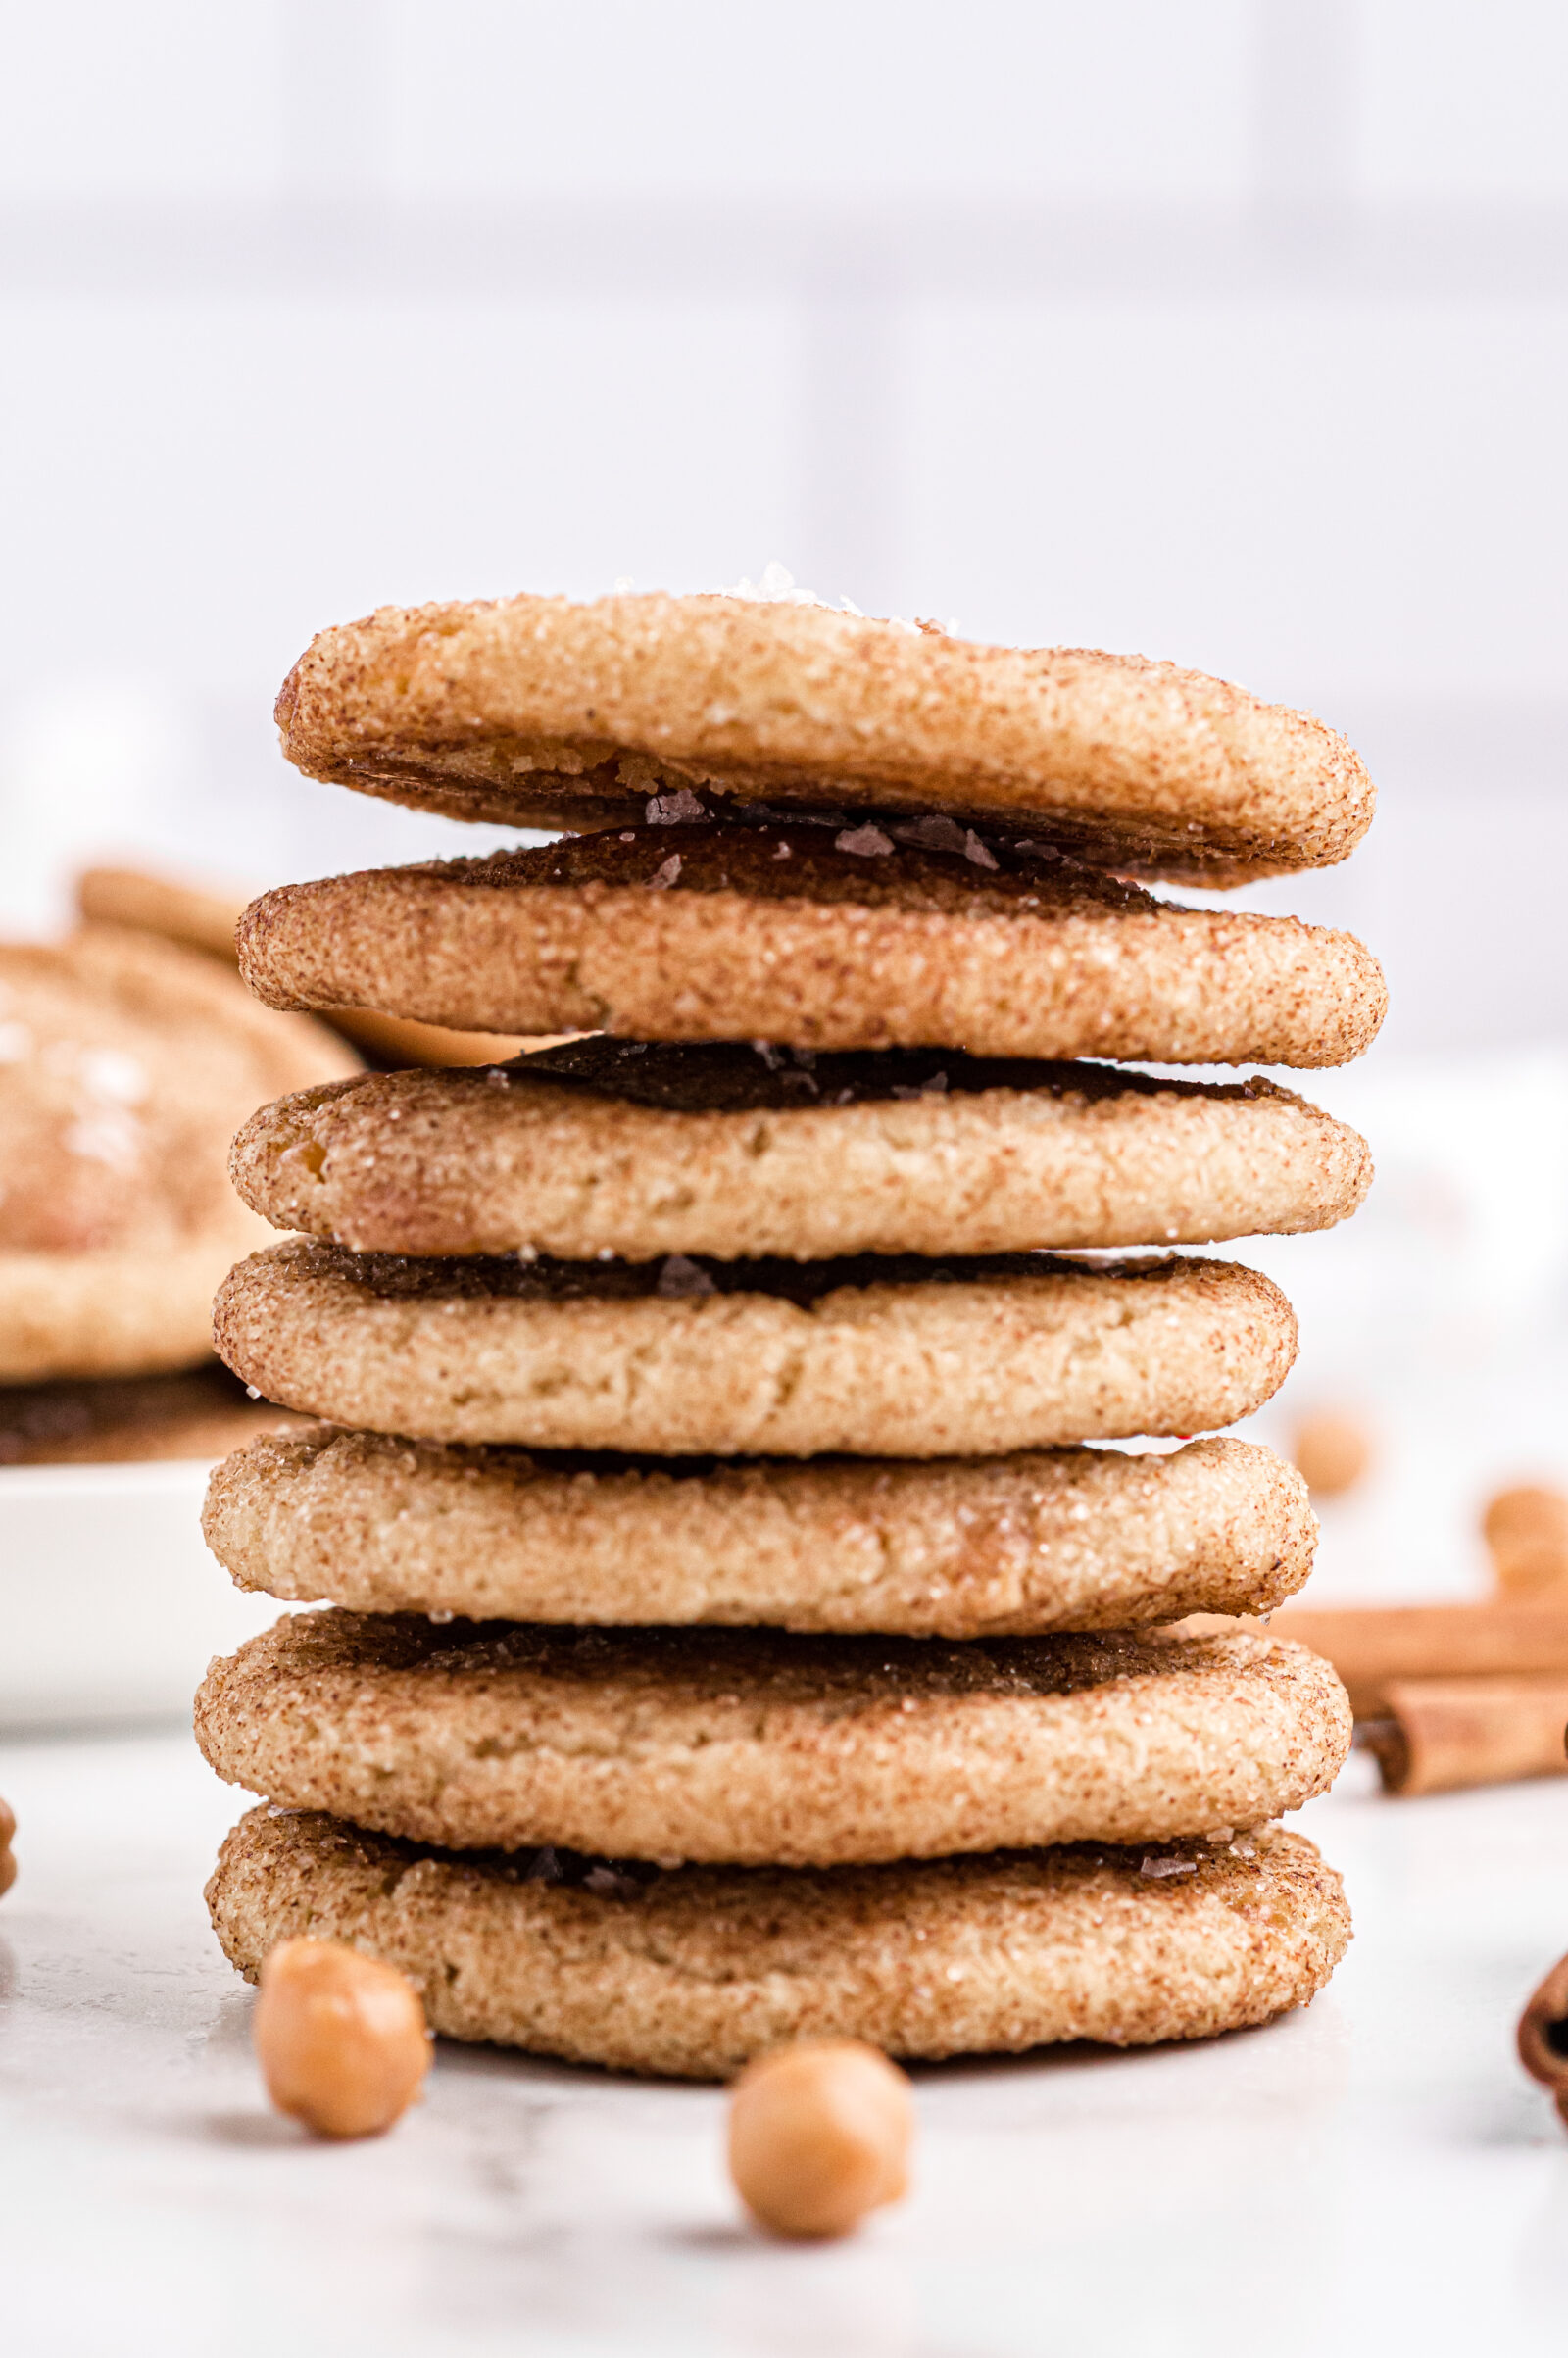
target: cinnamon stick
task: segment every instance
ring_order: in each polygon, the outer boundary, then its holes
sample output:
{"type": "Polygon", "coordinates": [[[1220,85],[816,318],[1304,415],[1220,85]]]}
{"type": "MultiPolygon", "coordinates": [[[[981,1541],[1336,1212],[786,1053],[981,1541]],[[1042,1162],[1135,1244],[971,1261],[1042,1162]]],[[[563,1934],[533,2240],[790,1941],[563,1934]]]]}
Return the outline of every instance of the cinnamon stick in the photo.
{"type": "Polygon", "coordinates": [[[1568,1604],[1500,1600],[1494,1602],[1313,1610],[1287,1606],[1270,1617],[1269,1634],[1304,1645],[1329,1658],[1347,1687],[1357,1717],[1386,1716],[1390,1681],[1568,1674],[1568,1604]]]}
{"type": "Polygon", "coordinates": [[[1389,1681],[1385,1687],[1383,1715],[1362,1723],[1358,1739],[1378,1759],[1385,1792],[1404,1797],[1539,1776],[1568,1773],[1568,1672],[1533,1676],[1389,1681]]]}
{"type": "Polygon", "coordinates": [[[1568,1955],[1560,1959],[1539,1986],[1522,2014],[1517,2031],[1518,2054],[1526,2071],[1554,2093],[1560,2115],[1568,2123],[1568,1955]]]}

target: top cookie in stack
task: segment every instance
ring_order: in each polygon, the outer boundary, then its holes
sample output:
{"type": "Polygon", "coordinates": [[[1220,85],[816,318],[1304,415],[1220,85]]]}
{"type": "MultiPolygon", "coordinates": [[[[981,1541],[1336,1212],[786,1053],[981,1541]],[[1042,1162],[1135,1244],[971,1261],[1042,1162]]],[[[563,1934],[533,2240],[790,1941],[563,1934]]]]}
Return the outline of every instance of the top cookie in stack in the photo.
{"type": "Polygon", "coordinates": [[[210,1676],[197,1725],[216,1766],[307,1818],[254,1816],[231,1838],[211,1893],[221,1938],[245,1970],[289,1930],[335,1928],[416,1973],[437,2028],[641,2069],[715,2072],[802,2031],[850,2031],[907,2053],[1202,2034],[1303,2001],[1346,1940],[1338,1884],[1297,1838],[1235,1839],[1329,1783],[1348,1741],[1345,1696],[1323,1664],[1264,1639],[1161,1640],[1152,1627],[1195,1610],[1264,1610],[1305,1579],[1313,1531],[1298,1480],[1262,1449],[1215,1438],[1146,1456],[1084,1449],[1088,1441],[1213,1431],[1268,1399],[1295,1352],[1290,1305],[1251,1270],[1197,1257],[1069,1260],[1053,1253],[1323,1227],[1354,1210],[1370,1175],[1361,1140],[1272,1084],[1181,1084],[1073,1059],[1335,1064],[1368,1045],[1384,1007],[1378,967],[1348,935],[1155,900],[1129,875],[1226,881],[1343,858],[1369,820],[1372,791],[1351,751],[1319,724],[1172,667],[1080,653],[1020,654],[795,603],[620,597],[389,612],[317,640],[282,694],[285,747],[305,768],[423,807],[593,829],[550,847],[283,888],[246,912],[240,955],[253,989],[279,1007],[358,1007],[488,1032],[577,1028],[605,1035],[480,1071],[379,1075],[284,1099],[246,1125],[233,1165],[246,1202],[297,1237],[240,1265],[219,1297],[219,1348],[248,1382],[341,1428],[247,1449],[214,1479],[208,1536],[241,1584],[358,1609],[280,1627],[210,1676]],[[592,1638],[583,1624],[665,1627],[592,1638]]]}

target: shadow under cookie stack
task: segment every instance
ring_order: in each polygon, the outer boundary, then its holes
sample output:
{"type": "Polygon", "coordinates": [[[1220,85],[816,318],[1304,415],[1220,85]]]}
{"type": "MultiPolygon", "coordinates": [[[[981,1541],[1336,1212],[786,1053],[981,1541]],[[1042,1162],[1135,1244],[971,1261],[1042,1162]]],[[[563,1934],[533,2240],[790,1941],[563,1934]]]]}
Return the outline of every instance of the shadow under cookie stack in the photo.
{"type": "Polygon", "coordinates": [[[284,1937],[343,1939],[408,1972],[437,2032],[634,2071],[711,2078],[801,2036],[858,2036],[903,2058],[1199,2037],[1261,2021],[1315,1994],[1349,1938],[1339,1879],[1278,1819],[1331,1784],[1350,1738],[1346,1695],[1326,1663],[1251,1625],[1172,1629],[1190,1615],[1263,1615],[1306,1579],[1315,1532],[1300,1478],[1264,1449],[1216,1435],[1277,1390],[1296,1349],[1290,1305],[1261,1274],[1170,1248],[1326,1227],[1356,1208],[1370,1173],[1358,1137],[1274,1084],[1173,1082],[1127,1063],[1335,1065],[1368,1046],[1384,1008],[1377,964],[1348,935],[1153,897],[1128,877],[1221,885],[1343,859],[1370,821],[1372,790],[1350,748],[1318,722],[1175,667],[1091,653],[995,649],[805,601],[626,596],[385,611],[315,641],[279,700],[285,752],[309,774],[458,816],[576,830],[550,845],[279,889],[246,912],[240,954],[252,990],[277,1007],[360,1007],[463,1029],[584,1035],[489,1068],[373,1074],[301,1092],[258,1112],[234,1148],[240,1194],[290,1237],[234,1269],[216,1307],[220,1354],[268,1398],[328,1421],[245,1448],[214,1476],[205,1528],[239,1585],[334,1609],[291,1615],[211,1670],[196,1706],[199,1741],[219,1773],[266,1797],[229,1836],[208,1893],[220,1943],[248,1977],[284,1937]]]}

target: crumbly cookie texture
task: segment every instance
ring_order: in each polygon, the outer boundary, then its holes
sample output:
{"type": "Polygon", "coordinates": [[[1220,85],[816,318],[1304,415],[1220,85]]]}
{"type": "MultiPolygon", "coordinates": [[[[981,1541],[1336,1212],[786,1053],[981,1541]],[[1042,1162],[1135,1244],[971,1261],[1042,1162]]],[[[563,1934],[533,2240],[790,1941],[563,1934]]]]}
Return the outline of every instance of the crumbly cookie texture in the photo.
{"type": "Polygon", "coordinates": [[[643,825],[477,860],[428,862],[280,887],[250,906],[238,930],[241,969],[252,989],[272,1007],[317,1009],[363,1007],[462,1029],[529,1033],[601,1030],[641,1041],[770,1040],[808,1051],[958,1046],[982,1056],[1334,1066],[1362,1054],[1380,1028],[1387,995],[1378,964],[1352,936],[1290,919],[1177,907],[1035,846],[971,834],[954,851],[909,842],[871,822],[840,829],[793,823],[643,825]]]}
{"type": "Polygon", "coordinates": [[[796,1636],[767,1631],[569,1630],[329,1611],[291,1615],[210,1668],[194,1707],[197,1742],[218,1774],[284,1806],[325,1810],[374,1830],[458,1849],[564,1847],[677,1864],[833,1865],[1102,1840],[1126,1844],[1254,1826],[1299,1806],[1331,1784],[1350,1745],[1349,1702],[1330,1664],[1308,1650],[1250,1635],[1191,1639],[1114,1634],[966,1642],[796,1636]]]}
{"type": "Polygon", "coordinates": [[[582,1624],[773,1625],[803,1631],[971,1637],[1107,1629],[1178,1619],[1189,1613],[1261,1614],[1298,1591],[1310,1570],[1316,1528],[1301,1476],[1268,1449],[1223,1437],[1166,1453],[1073,1449],[978,1460],[633,1461],[450,1446],[322,1426],[256,1440],[214,1470],[202,1521],[208,1544],[238,1585],[291,1601],[328,1600],[357,1609],[582,1624]]]}
{"type": "Polygon", "coordinates": [[[1036,1254],[930,1261],[881,1257],[812,1263],[702,1261],[679,1255],[655,1264],[398,1259],[294,1239],[241,1262],[215,1301],[214,1337],[221,1358],[269,1399],[338,1423],[445,1441],[688,1454],[986,1456],[1104,1437],[1210,1431],[1252,1411],[1279,1387],[1296,1353],[1296,1326],[1288,1302],[1267,1278],[1237,1264],[1181,1257],[1085,1265],[1036,1254]]]}
{"type": "Polygon", "coordinates": [[[256,1809],[228,1835],[206,1893],[215,1928],[228,1960],[253,1981],[270,1946],[290,1936],[345,1940],[411,1975],[436,2032],[637,2073],[719,2080],[766,2048],[807,2037],[857,2037],[906,2059],[1011,2051],[1079,2039],[1125,2046],[1214,2036],[1305,2004],[1327,1981],[1351,1937],[1342,1883],[1303,1837],[1272,1830],[1225,1843],[1127,1850],[1090,1847],[817,1871],[692,1867],[652,1877],[560,1856],[470,1860],[426,1851],[316,1815],[256,1809]]]}
{"type": "Polygon", "coordinates": [[[235,1200],[225,1173],[228,1140],[261,1096],[351,1074],[359,1061],[319,1025],[267,1011],[211,959],[125,930],[90,925],[59,945],[0,944],[0,1383],[153,1373],[198,1363],[210,1354],[210,1296],[227,1267],[267,1234],[257,1217],[235,1200]]]}
{"type": "Polygon", "coordinates": [[[1357,1133],[1261,1079],[1224,1087],[1167,1081],[1095,1064],[995,1063],[936,1050],[798,1057],[769,1046],[643,1046],[598,1037],[477,1071],[374,1075],[297,1094],[256,1113],[236,1138],[230,1167],[240,1196],[274,1225],[363,1250],[427,1255],[537,1253],[589,1260],[604,1253],[637,1261],[674,1253],[820,1258],[867,1252],[931,1253],[1177,1243],[1323,1228],[1351,1213],[1371,1181],[1371,1157],[1357,1133]]]}
{"type": "Polygon", "coordinates": [[[1228,881],[1337,862],[1370,824],[1375,795],[1362,763],[1345,740],[1316,719],[1171,663],[1091,650],[1004,648],[802,603],[642,594],[577,604],[550,596],[391,609],[319,634],[286,679],[275,710],[286,758],[311,775],[460,817],[585,828],[637,816],[649,796],[699,790],[743,805],[774,799],[817,809],[983,815],[1035,828],[1102,865],[1228,881]]]}

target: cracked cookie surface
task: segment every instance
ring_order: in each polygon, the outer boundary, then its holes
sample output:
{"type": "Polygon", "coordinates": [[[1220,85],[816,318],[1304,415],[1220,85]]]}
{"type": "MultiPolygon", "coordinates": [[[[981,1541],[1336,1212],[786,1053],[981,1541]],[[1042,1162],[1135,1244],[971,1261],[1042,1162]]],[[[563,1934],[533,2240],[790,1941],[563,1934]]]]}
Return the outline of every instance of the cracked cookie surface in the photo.
{"type": "Polygon", "coordinates": [[[819,1258],[863,1252],[937,1253],[1181,1243],[1324,1228],[1353,1211],[1371,1180],[1370,1154],[1356,1133],[1265,1080],[1219,1086],[1162,1080],[1091,1063],[989,1062],[939,1050],[834,1056],[745,1046],[642,1046],[599,1036],[476,1071],[386,1073],[305,1092],[258,1111],[236,1138],[230,1166],[240,1195],[273,1224],[366,1251],[441,1255],[533,1252],[580,1259],[702,1253],[819,1258]]]}
{"type": "Polygon", "coordinates": [[[1267,1449],[1215,1437],[1171,1452],[1067,1449],[986,1459],[635,1460],[436,1444],[320,1426],[256,1441],[214,1470],[202,1523],[210,1547],[239,1585],[291,1601],[327,1600],[364,1611],[412,1611],[568,1623],[765,1624],[801,1630],[975,1637],[1174,1621],[1191,1612],[1260,1614],[1296,1592],[1309,1573],[1316,1529],[1300,1475],[1267,1449]]]}
{"type": "Polygon", "coordinates": [[[1255,1826],[1299,1806],[1331,1784],[1350,1745],[1349,1702],[1330,1664],[1308,1650],[1250,1634],[1188,1639],[1119,1633],[949,1643],[889,1637],[813,1638],[760,1631],[575,1630],[330,1611],[291,1615],[211,1667],[195,1701],[196,1740],[218,1774],[282,1806],[321,1809],[378,1831],[464,1850],[550,1845],[655,1861],[822,1866],[1099,1840],[1126,1844],[1255,1826]]]}
{"type": "Polygon", "coordinates": [[[1296,1327],[1288,1302],[1271,1281],[1240,1264],[1182,1257],[1091,1264],[1033,1254],[929,1260],[873,1255],[822,1262],[666,1259],[648,1263],[399,1258],[295,1239],[254,1255],[229,1273],[214,1305],[214,1336],[220,1357],[270,1400],[337,1423],[447,1441],[674,1454],[976,1456],[1141,1434],[1190,1435],[1229,1424],[1271,1398],[1295,1358],[1296,1327]]]}
{"type": "Polygon", "coordinates": [[[756,2053],[802,2037],[859,2038],[905,2059],[1011,2051],[1079,2039],[1126,2046],[1215,2036],[1306,2003],[1327,1981],[1351,1937],[1342,1883],[1303,1836],[1272,1830],[1226,1844],[1125,1851],[1097,1846],[819,1871],[689,1867],[643,1883],[605,1868],[555,1881],[545,1860],[465,1859],[359,1831],[325,1816],[251,1811],[227,1837],[206,1896],[223,1952],[250,1980],[279,1939],[340,1939],[397,1965],[416,1984],[434,2031],[630,2072],[723,2079],[756,2053]]]}

